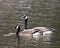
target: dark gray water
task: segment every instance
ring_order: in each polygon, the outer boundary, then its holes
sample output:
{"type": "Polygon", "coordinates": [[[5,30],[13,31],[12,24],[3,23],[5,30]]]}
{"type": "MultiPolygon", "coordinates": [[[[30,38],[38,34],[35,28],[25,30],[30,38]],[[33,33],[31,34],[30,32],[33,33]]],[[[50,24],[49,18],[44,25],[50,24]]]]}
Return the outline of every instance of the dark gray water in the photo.
{"type": "Polygon", "coordinates": [[[32,18],[29,18],[28,24],[28,28],[32,28],[36,26],[44,26],[51,27],[56,29],[56,33],[51,34],[43,36],[44,35],[40,35],[40,37],[38,38],[22,37],[21,36],[20,41],[19,48],[60,48],[60,21],[59,23],[60,19],[60,1],[58,0],[0,0],[0,48],[17,48],[17,44],[16,46],[17,42],[16,39],[17,41],[16,34],[15,36],[16,30],[13,28],[17,25],[20,25],[22,30],[24,29],[24,20],[21,19],[21,16],[26,15],[32,18]]]}

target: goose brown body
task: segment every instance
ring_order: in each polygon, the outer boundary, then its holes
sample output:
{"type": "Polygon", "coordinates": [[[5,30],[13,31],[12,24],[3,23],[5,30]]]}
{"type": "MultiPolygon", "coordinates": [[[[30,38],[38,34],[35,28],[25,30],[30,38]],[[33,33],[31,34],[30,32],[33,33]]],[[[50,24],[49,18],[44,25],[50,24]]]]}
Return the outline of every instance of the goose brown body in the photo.
{"type": "Polygon", "coordinates": [[[33,27],[35,28],[31,28],[35,30],[36,29],[37,29],[43,32],[51,30],[47,27],[33,27]]]}
{"type": "Polygon", "coordinates": [[[24,30],[20,32],[19,31],[19,36],[33,36],[33,34],[39,32],[39,30],[30,29],[26,29],[24,30]]]}
{"type": "Polygon", "coordinates": [[[55,31],[57,31],[53,28],[47,27],[33,27],[35,28],[31,28],[35,30],[36,29],[40,30],[40,32],[52,31],[50,32],[55,31]]]}

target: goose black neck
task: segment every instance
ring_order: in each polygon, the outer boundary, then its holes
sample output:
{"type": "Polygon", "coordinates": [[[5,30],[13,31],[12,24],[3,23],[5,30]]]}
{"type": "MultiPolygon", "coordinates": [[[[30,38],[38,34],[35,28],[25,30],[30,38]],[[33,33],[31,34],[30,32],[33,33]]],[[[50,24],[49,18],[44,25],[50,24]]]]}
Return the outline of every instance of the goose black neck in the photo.
{"type": "Polygon", "coordinates": [[[25,19],[25,29],[27,29],[27,23],[28,19],[25,19]]]}
{"type": "Polygon", "coordinates": [[[20,27],[21,26],[19,26],[16,33],[17,39],[17,43],[19,46],[19,39],[20,41],[19,35],[20,29],[21,31],[20,27]]]}
{"type": "Polygon", "coordinates": [[[19,26],[16,33],[17,37],[19,37],[19,35],[18,35],[20,30],[20,26],[19,26]]]}

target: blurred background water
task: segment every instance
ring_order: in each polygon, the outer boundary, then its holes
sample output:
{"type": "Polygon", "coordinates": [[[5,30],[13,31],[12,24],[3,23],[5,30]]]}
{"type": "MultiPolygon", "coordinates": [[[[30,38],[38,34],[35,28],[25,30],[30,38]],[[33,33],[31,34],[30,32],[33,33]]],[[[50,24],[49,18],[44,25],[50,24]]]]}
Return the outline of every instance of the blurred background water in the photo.
{"type": "Polygon", "coordinates": [[[16,34],[15,36],[16,30],[13,28],[17,25],[20,25],[22,30],[24,29],[24,20],[20,18],[22,17],[20,16],[26,15],[30,17],[31,17],[28,21],[28,28],[32,28],[38,26],[42,26],[51,27],[56,29],[56,33],[45,36],[42,36],[42,34],[38,40],[38,38],[36,39],[24,37],[23,38],[21,37],[20,41],[19,48],[60,48],[60,1],[58,0],[0,0],[0,48],[17,48],[16,45],[16,34]],[[7,35],[9,36],[6,36],[7,35]]]}

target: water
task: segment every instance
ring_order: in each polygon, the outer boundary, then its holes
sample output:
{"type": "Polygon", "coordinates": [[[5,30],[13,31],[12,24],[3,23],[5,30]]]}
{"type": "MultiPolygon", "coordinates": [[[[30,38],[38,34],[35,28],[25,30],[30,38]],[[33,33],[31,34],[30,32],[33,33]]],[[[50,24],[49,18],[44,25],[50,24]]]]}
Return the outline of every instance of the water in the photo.
{"type": "Polygon", "coordinates": [[[60,21],[59,23],[60,19],[60,1],[58,0],[0,0],[0,48],[56,48],[60,48],[60,21]],[[16,34],[15,36],[16,30],[13,28],[17,25],[20,25],[21,26],[21,30],[25,29],[24,28],[24,20],[20,18],[22,17],[20,16],[24,16],[22,15],[26,15],[30,17],[28,21],[28,28],[32,28],[38,26],[44,26],[51,27],[57,30],[55,31],[57,32],[55,32],[51,34],[43,35],[38,36],[40,37],[33,37],[35,38],[29,37],[20,37],[20,42],[19,47],[17,47],[17,41],[16,34]]]}

